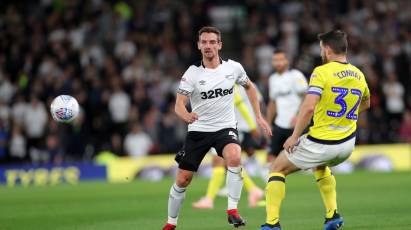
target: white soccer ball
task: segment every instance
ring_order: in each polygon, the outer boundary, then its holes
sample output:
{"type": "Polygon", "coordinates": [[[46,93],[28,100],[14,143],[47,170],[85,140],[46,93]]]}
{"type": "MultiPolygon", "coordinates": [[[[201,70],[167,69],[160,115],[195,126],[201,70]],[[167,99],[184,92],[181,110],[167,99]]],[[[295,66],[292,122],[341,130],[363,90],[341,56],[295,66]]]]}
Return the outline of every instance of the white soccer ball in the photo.
{"type": "Polygon", "coordinates": [[[52,116],[55,121],[60,122],[67,123],[72,121],[78,116],[79,112],[79,105],[77,101],[74,97],[67,95],[60,95],[55,98],[52,102],[50,107],[50,111],[52,116]]]}

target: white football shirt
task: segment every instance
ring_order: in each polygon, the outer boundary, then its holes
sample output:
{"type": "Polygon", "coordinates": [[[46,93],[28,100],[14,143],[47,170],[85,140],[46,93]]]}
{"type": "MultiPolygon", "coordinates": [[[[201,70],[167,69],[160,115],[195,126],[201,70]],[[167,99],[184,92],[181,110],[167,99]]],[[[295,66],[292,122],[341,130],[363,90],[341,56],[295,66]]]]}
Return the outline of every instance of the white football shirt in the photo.
{"type": "Polygon", "coordinates": [[[269,79],[269,94],[270,100],[275,101],[276,105],[276,113],[275,124],[280,127],[286,129],[292,128],[291,121],[296,116],[303,98],[303,94],[307,91],[308,84],[306,79],[303,74],[299,71],[295,69],[290,69],[281,74],[277,73],[272,74],[269,79]]]}
{"type": "Polygon", "coordinates": [[[188,131],[214,132],[226,128],[236,128],[236,122],[234,110],[234,84],[245,85],[248,81],[248,77],[244,69],[240,63],[231,60],[225,61],[221,60],[220,65],[214,69],[205,68],[200,61],[197,65],[191,65],[183,75],[179,86],[178,93],[189,96],[192,109],[192,112],[198,113],[198,120],[188,125],[188,131]]]}

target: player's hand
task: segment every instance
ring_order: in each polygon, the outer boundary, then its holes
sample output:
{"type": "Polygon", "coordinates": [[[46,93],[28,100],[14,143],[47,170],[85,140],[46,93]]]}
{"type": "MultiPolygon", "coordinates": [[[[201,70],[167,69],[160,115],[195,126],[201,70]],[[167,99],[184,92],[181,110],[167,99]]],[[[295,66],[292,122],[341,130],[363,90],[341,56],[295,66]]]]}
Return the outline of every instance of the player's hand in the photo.
{"type": "Polygon", "coordinates": [[[272,133],[270,125],[264,120],[265,119],[261,117],[257,117],[256,122],[257,120],[257,123],[263,130],[267,137],[268,135],[268,137],[272,136],[272,133]]]}
{"type": "Polygon", "coordinates": [[[295,150],[296,144],[297,146],[299,141],[298,137],[292,136],[290,136],[285,142],[283,145],[284,150],[288,153],[290,154],[291,153],[295,150]]]}
{"type": "Polygon", "coordinates": [[[184,117],[184,121],[185,121],[190,124],[191,124],[197,120],[198,120],[198,114],[197,114],[193,112],[190,113],[189,113],[184,117]]]}

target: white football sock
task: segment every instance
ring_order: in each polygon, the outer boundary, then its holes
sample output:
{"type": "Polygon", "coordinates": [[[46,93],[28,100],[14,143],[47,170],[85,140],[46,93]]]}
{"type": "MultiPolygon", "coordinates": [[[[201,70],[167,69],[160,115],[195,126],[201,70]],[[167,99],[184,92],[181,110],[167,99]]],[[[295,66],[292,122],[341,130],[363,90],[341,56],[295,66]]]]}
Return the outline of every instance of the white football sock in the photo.
{"type": "Polygon", "coordinates": [[[168,205],[168,223],[170,224],[177,225],[177,222],[180,208],[184,200],[185,196],[186,188],[183,188],[179,187],[174,183],[171,187],[169,196],[168,205]]]}
{"type": "Polygon", "coordinates": [[[240,200],[243,184],[243,179],[241,175],[241,170],[242,170],[241,166],[237,166],[239,167],[228,167],[227,170],[226,182],[226,186],[228,190],[228,210],[233,209],[237,209],[238,201],[240,200]]]}

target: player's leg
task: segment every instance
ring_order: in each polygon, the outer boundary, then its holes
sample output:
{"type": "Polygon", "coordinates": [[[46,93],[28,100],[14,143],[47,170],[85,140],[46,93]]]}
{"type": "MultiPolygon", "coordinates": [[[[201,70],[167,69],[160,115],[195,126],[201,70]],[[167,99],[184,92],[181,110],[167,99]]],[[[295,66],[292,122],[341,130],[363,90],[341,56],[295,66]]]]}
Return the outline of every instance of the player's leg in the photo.
{"type": "Polygon", "coordinates": [[[314,173],[317,184],[326,209],[326,219],[324,229],[337,229],[343,224],[343,220],[341,216],[337,212],[336,188],[336,181],[334,176],[328,166],[319,166],[314,169],[314,173]]]}
{"type": "Polygon", "coordinates": [[[266,182],[268,179],[268,173],[270,170],[271,165],[283,149],[283,145],[287,138],[292,135],[292,129],[285,129],[281,128],[274,124],[273,127],[273,134],[271,138],[271,142],[269,152],[268,150],[266,169],[266,173],[262,173],[262,177],[266,182]]]}
{"type": "MultiPolygon", "coordinates": [[[[254,155],[255,153],[255,148],[259,145],[257,144],[259,136],[258,131],[253,131],[253,133],[247,132],[239,132],[240,136],[242,150],[246,152],[247,156],[247,162],[248,166],[250,166],[260,172],[261,167],[254,155]]],[[[248,203],[249,207],[257,207],[258,203],[264,196],[263,190],[258,187],[250,176],[246,169],[242,170],[243,183],[245,189],[248,193],[248,203]]]]}
{"type": "Polygon", "coordinates": [[[314,172],[315,178],[323,200],[326,210],[326,218],[331,218],[336,211],[337,211],[336,190],[336,181],[329,167],[327,166],[320,166],[316,168],[315,167],[314,172]]]}
{"type": "Polygon", "coordinates": [[[163,230],[172,230],[176,227],[180,209],[183,203],[185,196],[186,190],[192,179],[194,172],[196,172],[203,159],[205,155],[211,147],[211,143],[209,139],[209,134],[201,132],[188,132],[186,139],[183,149],[177,154],[175,158],[179,165],[175,182],[171,187],[170,190],[168,202],[168,219],[167,223],[163,228],[163,230]]]}
{"type": "Polygon", "coordinates": [[[247,161],[255,158],[253,158],[255,154],[255,149],[259,147],[260,145],[261,139],[259,131],[254,130],[250,132],[240,131],[239,132],[240,144],[242,151],[244,151],[247,155],[247,161]]]}
{"type": "Polygon", "coordinates": [[[227,165],[227,169],[226,184],[228,192],[228,206],[227,211],[229,223],[234,225],[236,227],[243,225],[245,225],[245,221],[239,216],[237,209],[238,203],[240,199],[243,185],[241,161],[241,150],[240,146],[236,143],[230,143],[225,145],[222,152],[227,165]]]}
{"type": "Polygon", "coordinates": [[[246,170],[242,170],[242,174],[244,187],[247,192],[248,192],[248,203],[249,207],[257,207],[258,203],[264,196],[264,192],[257,186],[253,180],[249,175],[246,170]]]}
{"type": "MultiPolygon", "coordinates": [[[[326,209],[326,213],[324,226],[323,230],[333,230],[338,229],[344,224],[344,220],[337,211],[336,188],[336,180],[329,167],[327,166],[317,166],[314,171],[317,182],[320,192],[322,198],[326,209]]],[[[354,148],[355,144],[355,137],[342,143],[335,145],[324,145],[323,149],[325,149],[331,155],[336,157],[329,159],[328,158],[325,164],[333,166],[338,164],[346,160],[351,154],[354,148]]]]}
{"type": "Polygon", "coordinates": [[[292,163],[287,157],[285,151],[282,151],[276,159],[271,166],[269,177],[266,189],[266,223],[260,228],[263,230],[277,230],[281,229],[279,223],[280,209],[282,201],[285,196],[285,177],[289,174],[299,170],[299,168],[292,163]]]}
{"type": "Polygon", "coordinates": [[[228,222],[236,227],[243,225],[245,225],[245,221],[239,216],[237,209],[238,202],[240,198],[243,185],[243,181],[241,173],[242,169],[241,164],[241,149],[238,138],[238,134],[237,129],[229,128],[218,131],[213,137],[213,146],[216,150],[219,155],[223,157],[226,162],[227,168],[226,185],[228,192],[228,206],[227,210],[228,218],[228,222]]]}
{"type": "Polygon", "coordinates": [[[230,143],[225,146],[223,150],[223,155],[227,165],[227,178],[226,182],[228,191],[229,199],[228,209],[237,209],[238,200],[240,199],[243,185],[243,179],[241,174],[242,170],[241,163],[241,149],[238,144],[230,143]]]}
{"type": "Polygon", "coordinates": [[[212,161],[212,174],[208,184],[206,196],[201,198],[199,201],[193,203],[192,206],[193,208],[204,209],[209,209],[213,208],[213,203],[218,191],[223,183],[225,175],[226,168],[225,167],[225,163],[224,159],[216,155],[214,155],[212,161]]]}
{"type": "Polygon", "coordinates": [[[214,200],[219,190],[223,184],[224,182],[226,170],[226,166],[225,162],[223,158],[216,155],[217,156],[214,156],[212,161],[213,167],[212,177],[210,180],[206,196],[211,198],[214,200]]]}
{"type": "Polygon", "coordinates": [[[177,224],[179,213],[181,206],[182,205],[185,198],[186,190],[192,179],[194,172],[182,169],[178,169],[176,178],[175,183],[171,186],[169,194],[168,205],[168,218],[166,226],[164,226],[163,230],[170,230],[174,229],[177,224]]]}

